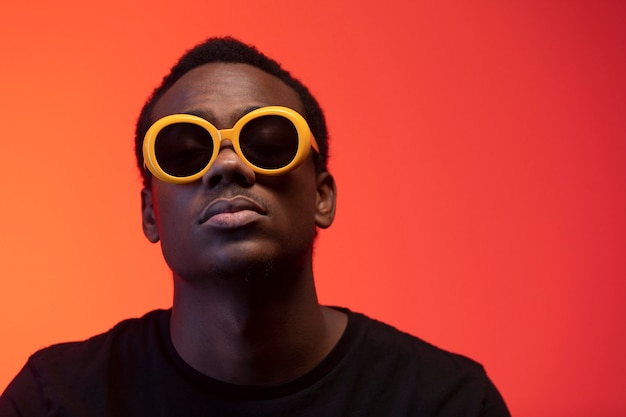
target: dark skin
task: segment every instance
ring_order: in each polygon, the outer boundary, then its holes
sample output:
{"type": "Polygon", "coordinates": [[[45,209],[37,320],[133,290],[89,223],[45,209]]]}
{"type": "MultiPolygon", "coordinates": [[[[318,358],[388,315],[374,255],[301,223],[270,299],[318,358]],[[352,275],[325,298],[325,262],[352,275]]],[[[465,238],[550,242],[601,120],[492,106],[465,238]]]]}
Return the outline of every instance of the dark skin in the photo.
{"type": "MultiPolygon", "coordinates": [[[[320,305],[317,300],[312,271],[312,249],[317,228],[328,228],[334,219],[336,190],[333,178],[328,172],[317,173],[310,155],[305,163],[285,175],[270,177],[257,174],[241,161],[234,151],[229,140],[222,142],[217,159],[202,179],[185,185],[175,185],[153,179],[151,189],[142,189],[142,213],[144,233],[151,242],[160,241],[164,256],[174,275],[174,299],[170,326],[173,344],[180,355],[189,365],[204,374],[229,383],[260,386],[277,385],[295,379],[315,367],[333,348],[344,331],[347,319],[344,313],[320,305]]],[[[174,113],[192,113],[202,116],[221,129],[232,127],[236,120],[253,108],[272,105],[289,107],[303,114],[303,107],[295,91],[276,78],[254,67],[243,64],[214,63],[201,66],[187,73],[156,103],[152,120],[174,113]]]]}

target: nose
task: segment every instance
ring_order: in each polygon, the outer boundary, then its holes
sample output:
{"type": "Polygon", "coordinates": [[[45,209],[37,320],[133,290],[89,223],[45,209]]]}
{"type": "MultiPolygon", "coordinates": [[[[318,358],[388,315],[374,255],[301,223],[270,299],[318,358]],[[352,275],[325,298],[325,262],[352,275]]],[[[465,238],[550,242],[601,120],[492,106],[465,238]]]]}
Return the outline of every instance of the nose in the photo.
{"type": "Polygon", "coordinates": [[[237,154],[234,149],[232,142],[229,140],[223,140],[220,144],[220,150],[214,162],[203,176],[202,181],[205,186],[212,188],[220,185],[225,185],[233,183],[243,186],[250,186],[254,184],[256,179],[256,174],[237,154]]]}

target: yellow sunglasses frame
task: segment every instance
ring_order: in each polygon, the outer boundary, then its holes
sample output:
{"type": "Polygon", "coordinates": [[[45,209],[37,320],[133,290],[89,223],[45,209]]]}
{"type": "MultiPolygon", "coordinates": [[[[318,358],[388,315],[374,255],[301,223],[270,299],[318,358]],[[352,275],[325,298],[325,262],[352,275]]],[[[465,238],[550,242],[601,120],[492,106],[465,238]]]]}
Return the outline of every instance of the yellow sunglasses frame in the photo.
{"type": "Polygon", "coordinates": [[[147,131],[143,143],[144,166],[158,179],[169,183],[180,184],[189,183],[201,178],[209,169],[219,154],[221,141],[230,140],[233,144],[234,149],[239,158],[256,173],[271,176],[284,174],[294,169],[305,161],[309,154],[311,147],[319,153],[319,148],[304,117],[294,110],[280,106],[266,106],[251,111],[239,119],[231,129],[218,129],[208,121],[198,116],[187,114],[175,114],[166,116],[156,121],[147,131]],[[239,138],[242,128],[250,121],[256,118],[269,115],[276,115],[284,117],[293,123],[298,135],[298,148],[293,160],[284,167],[273,169],[260,168],[247,160],[241,149],[239,138]],[[208,131],[214,143],[214,152],[206,166],[198,172],[190,176],[180,177],[170,175],[161,168],[156,157],[155,145],[158,134],[165,127],[176,123],[189,123],[197,125],[208,131]]]}

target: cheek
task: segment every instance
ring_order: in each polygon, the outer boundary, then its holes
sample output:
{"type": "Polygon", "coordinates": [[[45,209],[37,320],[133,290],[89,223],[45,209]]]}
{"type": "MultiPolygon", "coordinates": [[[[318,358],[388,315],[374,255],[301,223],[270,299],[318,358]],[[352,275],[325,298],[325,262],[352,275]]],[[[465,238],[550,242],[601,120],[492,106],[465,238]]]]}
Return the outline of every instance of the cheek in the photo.
{"type": "MultiPolygon", "coordinates": [[[[305,178],[300,180],[291,182],[286,189],[281,190],[280,205],[282,216],[291,223],[291,227],[298,228],[297,232],[303,233],[307,228],[315,228],[315,212],[317,196],[315,182],[305,178]]],[[[296,234],[296,229],[292,231],[296,234]]]]}
{"type": "Polygon", "coordinates": [[[168,187],[160,187],[156,190],[155,199],[155,208],[154,206],[155,219],[161,238],[162,243],[170,240],[166,238],[175,238],[188,223],[184,220],[190,217],[188,212],[190,205],[190,197],[185,195],[184,190],[173,190],[168,187]]]}
{"type": "Polygon", "coordinates": [[[187,269],[189,263],[188,254],[192,253],[193,246],[192,235],[193,237],[191,209],[193,201],[191,197],[184,189],[172,190],[162,186],[156,193],[155,218],[160,238],[161,251],[166,262],[172,271],[180,275],[187,275],[189,271],[187,269]]]}

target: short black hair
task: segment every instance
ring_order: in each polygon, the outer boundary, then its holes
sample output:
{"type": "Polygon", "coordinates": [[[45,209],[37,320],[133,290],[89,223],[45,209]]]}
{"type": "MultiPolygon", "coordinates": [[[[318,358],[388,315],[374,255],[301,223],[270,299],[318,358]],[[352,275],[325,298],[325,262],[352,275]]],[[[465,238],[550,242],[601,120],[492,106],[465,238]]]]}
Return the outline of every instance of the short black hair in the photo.
{"type": "Polygon", "coordinates": [[[305,111],[304,117],[307,121],[319,147],[319,152],[315,156],[315,164],[318,172],[327,171],[328,148],[328,134],[324,114],[318,102],[312,95],[306,86],[281,67],[279,63],[263,54],[254,47],[231,37],[213,37],[199,44],[185,53],[171,69],[169,74],[164,77],[161,83],[152,93],[143,106],[135,129],[135,150],[137,161],[143,180],[144,187],[150,188],[152,175],[144,166],[142,147],[144,137],[152,122],[152,111],[158,101],[174,83],[191,70],[202,65],[216,62],[248,64],[274,76],[282,81],[297,93],[305,111]]]}

